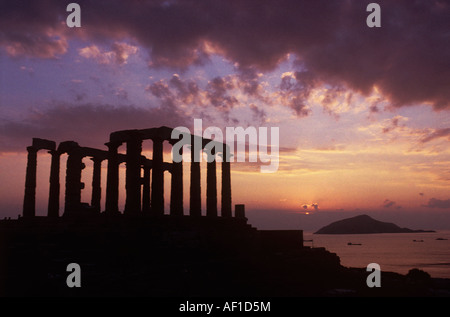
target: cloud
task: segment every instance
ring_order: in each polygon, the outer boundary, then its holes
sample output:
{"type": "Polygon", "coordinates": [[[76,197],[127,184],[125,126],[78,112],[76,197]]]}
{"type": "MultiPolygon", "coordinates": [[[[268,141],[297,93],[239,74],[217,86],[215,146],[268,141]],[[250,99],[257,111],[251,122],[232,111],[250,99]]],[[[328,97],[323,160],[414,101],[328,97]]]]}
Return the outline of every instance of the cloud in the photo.
{"type": "Polygon", "coordinates": [[[169,87],[163,80],[159,80],[159,81],[147,86],[145,90],[149,92],[153,95],[158,98],[167,98],[171,96],[172,96],[172,92],[170,91],[169,87]]]}
{"type": "Polygon", "coordinates": [[[325,89],[321,102],[325,112],[335,117],[335,119],[339,119],[341,113],[348,111],[353,100],[353,93],[344,88],[345,87],[338,86],[334,87],[325,89]]]}
{"type": "Polygon", "coordinates": [[[5,50],[8,55],[12,57],[18,57],[28,55],[40,58],[47,59],[52,59],[57,57],[66,53],[68,48],[68,43],[66,39],[62,37],[58,36],[47,37],[40,35],[24,35],[17,38],[8,38],[8,42],[4,44],[5,50]]]}
{"type": "Polygon", "coordinates": [[[436,208],[445,209],[450,208],[450,199],[445,200],[441,200],[436,198],[430,198],[427,205],[422,205],[423,207],[436,208]]]}
{"type": "Polygon", "coordinates": [[[114,94],[116,95],[118,99],[123,101],[128,100],[128,93],[125,89],[121,88],[117,88],[114,94]]]}
{"type": "Polygon", "coordinates": [[[64,32],[64,27],[60,22],[61,12],[66,12],[61,3],[52,3],[49,1],[36,2],[20,1],[0,1],[0,45],[9,56],[14,57],[30,56],[45,59],[53,59],[66,53],[68,49],[68,40],[64,32]]]}
{"type": "Polygon", "coordinates": [[[297,117],[303,117],[307,116],[312,112],[307,104],[307,101],[310,96],[313,89],[317,84],[313,76],[310,72],[306,71],[301,72],[287,72],[283,73],[281,77],[281,81],[279,87],[281,100],[283,104],[289,107],[293,110],[297,117]]]}
{"type": "Polygon", "coordinates": [[[233,81],[231,76],[227,76],[223,77],[216,77],[209,81],[206,88],[208,101],[217,109],[222,112],[228,113],[232,108],[238,104],[237,98],[228,92],[234,89],[235,85],[233,81]]]}
{"type": "Polygon", "coordinates": [[[392,208],[390,207],[397,209],[401,209],[402,207],[402,206],[395,204],[397,203],[388,199],[385,199],[383,203],[383,207],[386,208],[392,208]]]}
{"type": "Polygon", "coordinates": [[[91,59],[91,58],[97,61],[98,63],[103,64],[109,64],[111,60],[111,51],[108,55],[108,53],[102,53],[99,48],[95,45],[91,45],[91,46],[83,48],[78,51],[80,56],[85,57],[83,58],[91,59]]]}
{"type": "Polygon", "coordinates": [[[177,109],[172,107],[150,108],[140,108],[132,106],[122,106],[118,107],[105,104],[83,104],[79,105],[65,104],[56,104],[41,112],[30,111],[22,121],[0,121],[0,146],[2,152],[17,151],[25,151],[33,137],[45,138],[59,142],[69,140],[77,141],[81,145],[103,148],[104,143],[109,140],[109,134],[114,131],[128,129],[137,129],[162,126],[188,126],[192,123],[189,118],[179,114],[177,109]]]}
{"type": "Polygon", "coordinates": [[[239,68],[237,76],[239,88],[246,94],[259,100],[265,103],[269,103],[272,101],[266,96],[264,96],[264,88],[260,82],[259,78],[264,75],[255,68],[239,68]]]}
{"type": "Polygon", "coordinates": [[[138,50],[139,49],[135,46],[130,45],[126,43],[121,43],[115,42],[112,46],[112,52],[114,53],[115,59],[118,64],[125,64],[130,56],[136,54],[138,50]]]}
{"type": "Polygon", "coordinates": [[[266,112],[262,109],[259,108],[253,103],[249,105],[250,110],[252,111],[253,119],[254,122],[264,122],[266,119],[266,112]]]}
{"type": "Polygon", "coordinates": [[[101,51],[99,47],[95,45],[92,45],[78,50],[79,55],[85,58],[94,60],[100,64],[115,64],[122,65],[127,63],[128,58],[132,55],[136,54],[138,49],[136,46],[129,45],[126,43],[121,43],[115,42],[112,46],[110,51],[101,51]]]}
{"type": "Polygon", "coordinates": [[[186,116],[192,115],[196,111],[198,107],[202,107],[205,101],[203,91],[198,86],[194,79],[183,80],[178,74],[174,74],[170,80],[162,79],[151,84],[146,87],[145,90],[158,99],[160,103],[160,107],[177,108],[184,108],[186,116]]]}
{"type": "Polygon", "coordinates": [[[22,66],[21,65],[20,70],[26,72],[32,77],[33,77],[34,73],[34,69],[31,67],[22,66]]]}
{"type": "MultiPolygon", "coordinates": [[[[382,11],[382,28],[368,28],[365,24],[367,2],[355,0],[345,1],[312,1],[286,0],[274,2],[221,0],[209,1],[112,1],[101,0],[95,1],[79,0],[82,11],[82,28],[75,30],[67,28],[64,24],[66,3],[55,1],[41,1],[34,3],[19,1],[1,1],[0,6],[0,46],[10,56],[31,56],[41,58],[54,58],[67,52],[69,39],[80,38],[84,40],[118,42],[131,38],[148,52],[150,67],[163,67],[186,68],[192,65],[205,65],[213,54],[219,54],[241,69],[251,69],[263,72],[273,70],[290,56],[294,56],[299,71],[309,71],[316,84],[345,87],[369,95],[375,88],[394,106],[403,106],[426,102],[436,109],[450,108],[450,48],[448,44],[450,36],[449,2],[440,0],[394,1],[378,0],[382,11]]],[[[290,107],[300,116],[308,115],[302,96],[294,96],[290,107]]],[[[114,60],[118,63],[125,63],[130,53],[126,47],[118,46],[109,51],[115,54],[114,60]]],[[[90,56],[100,56],[106,52],[96,52],[93,46],[87,46],[90,56]]],[[[250,81],[246,89],[249,93],[257,91],[257,85],[250,81]]]]}
{"type": "Polygon", "coordinates": [[[240,123],[245,125],[246,119],[251,121],[253,126],[255,122],[265,122],[267,114],[264,108],[267,104],[269,94],[264,92],[257,88],[256,92],[252,90],[248,91],[248,87],[242,77],[236,74],[215,77],[203,84],[197,83],[195,79],[186,79],[178,74],[173,74],[170,79],[161,79],[148,85],[145,90],[160,101],[160,105],[179,105],[186,110],[186,112],[198,118],[209,119],[217,124],[219,118],[228,123],[236,124],[240,123]],[[231,114],[233,110],[238,108],[237,113],[238,117],[234,118],[231,114]],[[247,108],[246,115],[243,115],[243,108],[247,108]]]}
{"type": "Polygon", "coordinates": [[[380,111],[377,105],[375,104],[374,104],[370,106],[369,109],[370,113],[379,113],[380,111]]]}
{"type": "Polygon", "coordinates": [[[314,203],[310,204],[304,204],[303,203],[302,208],[306,210],[310,207],[314,209],[314,211],[318,211],[319,210],[319,206],[318,203],[314,203]]]}
{"type": "Polygon", "coordinates": [[[405,127],[405,122],[409,120],[407,119],[409,118],[398,115],[391,119],[386,120],[385,124],[382,130],[383,133],[388,133],[395,130],[399,128],[401,129],[401,128],[405,127]]]}
{"type": "Polygon", "coordinates": [[[199,98],[200,89],[197,84],[194,80],[182,80],[178,74],[174,74],[169,82],[170,86],[174,88],[177,92],[177,96],[185,103],[199,102],[198,96],[199,98]]]}
{"type": "Polygon", "coordinates": [[[450,128],[445,128],[441,129],[437,129],[425,136],[419,142],[426,143],[439,138],[447,138],[447,140],[450,140],[450,128]]]}
{"type": "Polygon", "coordinates": [[[388,200],[390,199],[386,199],[383,203],[383,207],[386,208],[388,208],[394,205],[396,203],[393,201],[388,200]]]}

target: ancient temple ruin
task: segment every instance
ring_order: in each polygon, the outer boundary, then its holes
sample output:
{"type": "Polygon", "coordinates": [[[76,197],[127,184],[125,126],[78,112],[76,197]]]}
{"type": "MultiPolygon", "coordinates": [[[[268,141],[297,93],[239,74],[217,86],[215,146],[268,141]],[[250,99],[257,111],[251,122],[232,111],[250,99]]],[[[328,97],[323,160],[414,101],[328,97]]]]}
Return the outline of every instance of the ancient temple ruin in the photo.
{"type": "Polygon", "coordinates": [[[269,288],[279,287],[279,272],[286,272],[286,280],[290,282],[295,274],[308,274],[311,267],[323,268],[323,263],[332,263],[332,269],[339,265],[337,256],[318,250],[310,251],[303,247],[303,230],[259,230],[247,222],[244,205],[235,205],[233,217],[231,190],[231,150],[226,144],[166,127],[137,130],[124,130],[111,133],[104,149],[85,147],[74,141],[57,142],[34,138],[28,149],[23,216],[16,220],[0,220],[0,253],[7,269],[0,279],[0,295],[2,290],[8,295],[27,295],[76,296],[119,295],[172,296],[206,294],[235,294],[238,289],[254,294],[260,291],[262,284],[269,288]],[[36,215],[36,195],[38,159],[43,159],[37,153],[42,150],[51,154],[47,216],[36,215]],[[67,286],[67,264],[76,263],[83,269],[83,287],[75,290],[67,286]],[[92,182],[90,194],[83,192],[85,181],[92,182]],[[152,140],[152,149],[147,152],[146,140],[152,140]],[[204,153],[208,157],[202,164],[199,159],[204,153]],[[183,149],[188,160],[180,160],[183,149]],[[164,195],[164,188],[171,192],[164,195]],[[170,203],[164,200],[170,197],[170,203]]]}
{"type": "MultiPolygon", "coordinates": [[[[125,180],[125,202],[124,215],[141,215],[160,216],[164,215],[164,171],[171,172],[170,201],[170,216],[185,216],[183,205],[183,162],[164,162],[163,141],[173,145],[181,140],[172,138],[173,128],[164,127],[135,130],[124,130],[111,133],[106,150],[80,146],[77,142],[71,141],[62,142],[57,146],[54,141],[34,138],[31,146],[27,147],[28,154],[23,211],[23,219],[36,217],[36,202],[37,152],[46,149],[51,156],[50,183],[47,217],[52,218],[60,217],[60,156],[67,153],[67,162],[65,170],[65,194],[63,217],[99,214],[111,215],[122,214],[119,210],[119,165],[124,162],[126,167],[125,180]],[[93,162],[92,191],[90,204],[81,202],[81,192],[84,187],[82,180],[82,172],[85,167],[83,160],[88,156],[93,162]],[[101,211],[101,163],[107,161],[105,209],[101,211]],[[146,140],[153,140],[152,159],[142,155],[142,143],[146,140]],[[121,145],[126,145],[126,154],[120,154],[118,150],[121,145]]],[[[221,156],[221,201],[220,216],[227,218],[232,217],[230,154],[228,145],[189,134],[191,152],[189,216],[202,216],[201,193],[201,168],[199,160],[194,158],[198,157],[206,146],[212,142],[221,145],[214,147],[215,151],[210,151],[208,155],[213,155],[215,159],[207,160],[206,187],[206,217],[218,217],[217,169],[215,156],[221,156]],[[193,146],[200,143],[200,147],[193,146]]],[[[236,216],[240,218],[245,217],[243,206],[239,206],[236,216]]]]}

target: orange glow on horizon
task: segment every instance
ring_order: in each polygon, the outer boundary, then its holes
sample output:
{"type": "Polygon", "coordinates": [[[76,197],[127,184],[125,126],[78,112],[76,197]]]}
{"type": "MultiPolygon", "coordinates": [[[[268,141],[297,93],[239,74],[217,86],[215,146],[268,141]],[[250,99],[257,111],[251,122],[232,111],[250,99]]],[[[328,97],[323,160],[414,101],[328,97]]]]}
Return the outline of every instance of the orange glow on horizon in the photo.
{"type": "MultiPolygon", "coordinates": [[[[232,163],[232,204],[245,204],[247,209],[264,209],[281,210],[311,214],[315,212],[313,204],[317,204],[317,210],[393,209],[406,210],[413,208],[421,208],[432,197],[446,199],[449,186],[440,173],[442,169],[448,163],[444,152],[442,159],[437,155],[426,152],[408,152],[401,146],[389,143],[370,148],[362,146],[349,146],[345,149],[303,149],[280,154],[280,169],[274,173],[261,173],[259,166],[246,163],[232,163]],[[305,204],[308,209],[302,209],[305,204]]],[[[20,212],[23,199],[24,182],[26,165],[26,153],[11,153],[0,155],[0,172],[6,181],[2,183],[0,196],[1,201],[11,201],[11,206],[16,206],[14,212],[20,212]]],[[[47,205],[48,181],[50,157],[47,153],[39,152],[38,161],[37,209],[44,213],[47,205]]],[[[82,201],[90,202],[91,188],[92,162],[85,158],[86,168],[83,172],[82,180],[86,185],[82,193],[82,201]]],[[[184,163],[184,205],[186,214],[189,204],[189,163],[184,163]]],[[[60,180],[61,186],[61,214],[64,206],[65,170],[65,155],[62,155],[60,180]]],[[[124,205],[125,189],[125,169],[122,163],[120,170],[120,208],[124,205]]],[[[202,162],[202,202],[204,210],[206,203],[206,162],[202,162]]],[[[168,211],[170,199],[170,173],[165,173],[165,204],[168,211]]],[[[102,164],[102,207],[105,199],[107,163],[102,164]]],[[[221,163],[217,163],[217,177],[218,207],[220,211],[221,174],[220,169],[221,163]]],[[[167,155],[165,161],[171,159],[167,155]]]]}

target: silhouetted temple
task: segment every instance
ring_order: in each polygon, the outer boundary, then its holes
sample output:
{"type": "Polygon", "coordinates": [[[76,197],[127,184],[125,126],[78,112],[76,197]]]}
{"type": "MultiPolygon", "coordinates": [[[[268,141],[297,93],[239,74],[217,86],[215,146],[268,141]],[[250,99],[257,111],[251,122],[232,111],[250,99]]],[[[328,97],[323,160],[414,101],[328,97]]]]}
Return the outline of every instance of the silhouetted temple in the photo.
{"type": "Polygon", "coordinates": [[[189,295],[283,295],[318,294],[341,284],[337,274],[342,270],[338,257],[322,248],[303,247],[303,230],[260,230],[248,224],[243,203],[235,205],[234,216],[232,210],[230,148],[225,144],[166,127],[137,130],[125,130],[112,132],[104,150],[80,146],[76,141],[65,141],[57,145],[54,141],[34,138],[28,149],[23,215],[16,220],[0,220],[0,260],[0,295],[122,295],[178,296],[189,295]],[[36,217],[37,152],[45,149],[51,156],[49,191],[47,216],[36,217]],[[69,263],[77,263],[83,270],[83,287],[76,291],[66,286],[66,268],[69,263]],[[84,158],[93,160],[91,199],[89,203],[82,202],[84,158]],[[201,158],[206,153],[206,211],[202,214],[201,158]],[[61,155],[66,155],[64,206],[60,209],[60,176],[61,155]],[[190,173],[184,173],[182,155],[183,147],[190,148],[190,173]],[[189,205],[183,202],[184,183],[182,178],[189,174],[189,205]],[[102,202],[102,166],[104,162],[107,168],[105,196],[102,202]],[[119,188],[125,184],[125,202],[123,211],[119,209],[119,188]],[[164,141],[172,146],[172,156],[169,162],[164,160],[164,141]],[[151,158],[144,155],[143,144],[145,140],[152,140],[151,158]],[[164,188],[170,188],[170,205],[165,202],[164,188]],[[121,163],[125,163],[125,180],[119,170],[121,163]],[[221,179],[220,207],[217,181],[221,179]],[[329,282],[323,285],[314,282],[324,278],[329,282]],[[123,144],[126,151],[118,151],[123,144]],[[164,184],[170,177],[170,186],[164,184]],[[190,206],[186,212],[183,206],[190,206]]]}
{"type": "MultiPolygon", "coordinates": [[[[110,134],[110,140],[106,144],[107,150],[84,147],[73,141],[61,142],[57,147],[54,141],[34,138],[31,146],[27,147],[28,153],[23,211],[23,218],[35,217],[36,173],[38,150],[48,150],[52,157],[51,161],[48,217],[59,217],[60,181],[60,156],[67,153],[64,216],[78,216],[101,212],[101,162],[107,160],[107,182],[105,208],[105,214],[113,215],[119,213],[119,164],[126,162],[125,191],[126,195],[124,215],[146,214],[155,216],[164,215],[164,171],[171,172],[170,216],[184,216],[183,203],[183,162],[164,162],[163,153],[163,142],[168,141],[172,146],[182,139],[172,139],[172,128],[160,127],[151,129],[117,131],[110,134]],[[90,205],[81,203],[81,191],[84,187],[81,178],[85,164],[81,161],[88,156],[93,162],[92,192],[90,205]],[[151,139],[153,144],[152,159],[142,156],[142,142],[151,139]],[[122,144],[126,144],[126,154],[119,154],[117,150],[122,144]]],[[[222,156],[221,171],[221,217],[232,217],[231,183],[230,172],[230,153],[228,145],[193,135],[189,135],[191,152],[190,173],[190,193],[189,216],[201,216],[201,185],[200,152],[209,144],[214,144],[214,150],[208,152],[215,157],[207,161],[206,217],[218,217],[216,161],[215,156],[222,156]]],[[[238,212],[238,216],[244,218],[245,212],[238,212]]],[[[183,146],[177,154],[182,155],[183,146]]]]}
{"type": "MultiPolygon", "coordinates": [[[[6,219],[0,221],[0,296],[134,296],[297,296],[332,295],[348,289],[357,294],[380,294],[366,286],[366,270],[341,267],[339,256],[324,249],[303,246],[303,230],[259,230],[248,224],[244,204],[237,204],[232,217],[230,149],[224,144],[186,133],[179,133],[168,127],[112,132],[106,150],[84,147],[73,141],[61,142],[58,146],[54,141],[34,138],[28,149],[23,216],[16,220],[6,219]],[[51,155],[50,178],[47,217],[36,217],[37,152],[45,149],[51,155]],[[184,146],[190,147],[189,211],[185,213],[183,198],[183,163],[180,158],[184,146]],[[81,203],[83,185],[82,178],[85,157],[93,160],[91,203],[81,203]],[[77,263],[82,271],[82,288],[70,288],[67,283],[69,263],[77,263]],[[206,168],[206,214],[202,216],[201,164],[199,158],[203,153],[207,153],[206,168]],[[60,218],[60,158],[66,154],[64,208],[60,218]],[[120,179],[119,166],[125,162],[125,204],[123,212],[119,211],[119,187],[120,179]],[[216,161],[218,155],[222,155],[220,215],[218,205],[216,161]],[[171,173],[169,211],[165,211],[164,194],[165,172],[171,173]],[[106,200],[102,203],[102,164],[107,161],[106,200]],[[153,140],[152,158],[143,156],[142,145],[144,140],[153,140]],[[166,140],[172,147],[172,162],[164,161],[163,144],[166,140]],[[123,154],[118,151],[123,144],[127,150],[123,154]],[[179,139],[173,139],[171,135],[179,135],[179,139]]],[[[407,281],[398,283],[402,277],[395,275],[391,280],[392,288],[382,287],[383,295],[418,294],[407,281]]],[[[390,282],[385,275],[382,282],[387,286],[390,282]]],[[[427,294],[428,285],[421,292],[427,294]]]]}

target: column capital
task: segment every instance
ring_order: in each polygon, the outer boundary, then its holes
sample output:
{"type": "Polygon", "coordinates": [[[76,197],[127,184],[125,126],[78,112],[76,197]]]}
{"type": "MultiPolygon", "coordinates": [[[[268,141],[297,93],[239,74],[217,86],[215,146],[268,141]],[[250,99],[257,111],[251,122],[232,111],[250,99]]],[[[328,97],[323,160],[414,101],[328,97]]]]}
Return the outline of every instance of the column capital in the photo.
{"type": "Polygon", "coordinates": [[[111,141],[104,144],[110,149],[116,149],[124,143],[122,142],[115,141],[113,142],[111,141]]]}
{"type": "Polygon", "coordinates": [[[152,168],[152,164],[142,164],[141,167],[143,170],[151,170],[152,168]]]}
{"type": "Polygon", "coordinates": [[[47,152],[53,156],[57,155],[58,156],[59,156],[63,153],[57,150],[50,150],[47,152]]]}
{"type": "Polygon", "coordinates": [[[93,157],[90,157],[90,161],[91,159],[94,163],[97,162],[101,162],[107,158],[94,157],[96,156],[93,157]]]}
{"type": "Polygon", "coordinates": [[[39,149],[33,146],[28,146],[27,149],[28,153],[36,153],[40,150],[39,149]]]}
{"type": "Polygon", "coordinates": [[[161,143],[165,141],[166,139],[160,136],[156,135],[154,136],[150,139],[154,142],[161,142],[161,143]]]}
{"type": "Polygon", "coordinates": [[[172,146],[181,140],[181,138],[179,139],[168,139],[168,143],[172,145],[172,146]]]}

